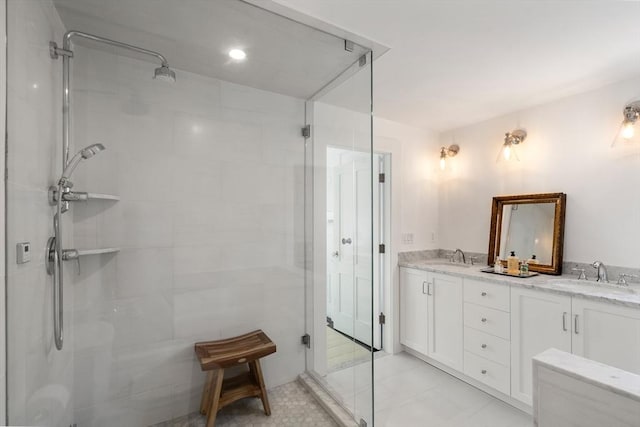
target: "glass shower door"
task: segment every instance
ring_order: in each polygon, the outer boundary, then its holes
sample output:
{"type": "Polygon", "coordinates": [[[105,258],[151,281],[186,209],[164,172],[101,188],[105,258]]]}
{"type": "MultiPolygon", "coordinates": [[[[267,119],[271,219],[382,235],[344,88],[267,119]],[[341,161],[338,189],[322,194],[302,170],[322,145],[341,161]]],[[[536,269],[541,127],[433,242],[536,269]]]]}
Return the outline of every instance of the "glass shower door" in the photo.
{"type": "Polygon", "coordinates": [[[311,346],[307,353],[307,370],[357,422],[373,425],[373,378],[374,330],[378,330],[373,308],[375,303],[374,234],[373,179],[377,174],[373,167],[372,138],[372,77],[371,52],[363,56],[332,83],[307,102],[307,121],[310,125],[310,135],[306,142],[307,166],[312,162],[313,168],[307,167],[307,193],[309,197],[306,205],[307,233],[307,330],[311,338],[311,346]]]}

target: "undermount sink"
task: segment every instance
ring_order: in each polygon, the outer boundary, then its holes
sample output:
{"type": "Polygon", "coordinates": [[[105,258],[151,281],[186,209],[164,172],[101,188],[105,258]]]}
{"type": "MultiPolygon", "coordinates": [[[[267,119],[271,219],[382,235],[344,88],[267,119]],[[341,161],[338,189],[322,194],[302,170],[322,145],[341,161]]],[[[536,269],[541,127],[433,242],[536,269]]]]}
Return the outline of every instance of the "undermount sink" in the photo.
{"type": "Polygon", "coordinates": [[[451,267],[469,268],[472,264],[465,264],[458,262],[437,262],[439,263],[434,263],[430,265],[436,266],[451,267]]]}
{"type": "Polygon", "coordinates": [[[621,294],[638,294],[640,293],[638,289],[633,287],[611,283],[605,283],[592,281],[572,279],[556,279],[548,281],[549,284],[559,288],[563,288],[569,290],[588,292],[597,292],[621,294]]]}

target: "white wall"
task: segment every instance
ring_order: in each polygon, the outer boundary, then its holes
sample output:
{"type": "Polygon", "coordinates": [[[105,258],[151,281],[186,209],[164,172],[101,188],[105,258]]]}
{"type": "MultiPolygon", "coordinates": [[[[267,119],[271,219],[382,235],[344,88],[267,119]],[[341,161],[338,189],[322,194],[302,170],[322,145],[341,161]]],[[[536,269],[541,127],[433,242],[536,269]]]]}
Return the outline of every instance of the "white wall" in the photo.
{"type": "MultiPolygon", "coordinates": [[[[67,333],[63,351],[57,352],[53,342],[52,279],[45,272],[45,248],[48,237],[52,235],[53,211],[47,201],[47,189],[60,173],[61,133],[61,61],[54,61],[49,57],[48,44],[50,40],[61,41],[65,30],[51,1],[34,1],[8,0],[8,100],[7,130],[8,134],[7,227],[7,256],[8,386],[8,408],[11,425],[68,425],[72,422],[73,341],[67,333]],[[16,265],[16,242],[31,242],[31,263],[16,265]]],[[[68,291],[65,295],[65,318],[67,327],[72,321],[71,314],[72,294],[68,291]]],[[[67,238],[72,228],[68,215],[64,221],[67,238]]]]}
{"type": "Polygon", "coordinates": [[[638,251],[640,244],[640,147],[610,147],[622,118],[622,110],[626,103],[640,96],[640,78],[615,84],[593,91],[529,109],[516,112],[484,122],[444,133],[439,137],[443,146],[454,142],[460,145],[461,151],[452,163],[452,168],[442,175],[439,198],[439,226],[441,238],[440,247],[449,249],[459,247],[471,251],[487,253],[491,204],[492,196],[499,195],[550,192],[566,192],[567,202],[564,260],[588,263],[600,258],[605,264],[632,267],[638,267],[638,251]],[[528,136],[524,144],[517,147],[521,162],[495,163],[505,132],[521,127],[527,130],[528,136]]]}
{"type": "Polygon", "coordinates": [[[261,328],[273,339],[279,351],[262,361],[268,388],[294,380],[304,369],[304,348],[299,341],[304,332],[304,288],[302,258],[304,140],[299,133],[304,121],[304,101],[179,71],[174,85],[151,79],[156,64],[77,47],[73,64],[73,149],[101,141],[108,149],[78,167],[75,177],[76,189],[120,195],[121,201],[80,203],[73,206],[75,247],[121,247],[119,254],[82,258],[82,272],[75,284],[76,420],[79,425],[148,425],[197,411],[204,377],[193,354],[194,342],[233,336],[261,328]]]}

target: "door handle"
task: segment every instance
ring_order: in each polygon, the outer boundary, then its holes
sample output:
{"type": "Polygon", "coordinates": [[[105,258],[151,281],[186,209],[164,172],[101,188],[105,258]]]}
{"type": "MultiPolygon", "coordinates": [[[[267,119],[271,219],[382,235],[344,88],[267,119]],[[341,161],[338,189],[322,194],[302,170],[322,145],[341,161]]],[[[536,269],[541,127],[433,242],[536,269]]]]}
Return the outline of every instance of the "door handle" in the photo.
{"type": "Polygon", "coordinates": [[[343,245],[350,244],[352,243],[352,239],[350,238],[343,238],[342,237],[341,242],[343,245]]]}
{"type": "Polygon", "coordinates": [[[563,331],[567,331],[566,322],[566,317],[568,313],[567,312],[563,312],[562,319],[562,325],[563,331]]]}
{"type": "Polygon", "coordinates": [[[427,283],[427,295],[431,296],[433,295],[431,289],[431,283],[429,283],[431,282],[427,283]]]}
{"type": "Polygon", "coordinates": [[[578,314],[574,315],[574,333],[577,335],[579,333],[578,328],[578,314]]]}
{"type": "Polygon", "coordinates": [[[424,294],[428,294],[428,290],[426,293],[425,290],[425,284],[428,282],[424,281],[423,280],[422,287],[422,293],[424,294]]]}

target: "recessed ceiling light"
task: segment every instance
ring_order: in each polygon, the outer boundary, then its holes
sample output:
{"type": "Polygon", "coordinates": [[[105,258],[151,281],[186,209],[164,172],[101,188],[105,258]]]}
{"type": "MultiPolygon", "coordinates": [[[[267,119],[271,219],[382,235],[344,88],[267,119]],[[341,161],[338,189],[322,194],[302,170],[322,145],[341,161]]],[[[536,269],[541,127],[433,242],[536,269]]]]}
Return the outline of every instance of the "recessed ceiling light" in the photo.
{"type": "Polygon", "coordinates": [[[243,50],[239,49],[233,49],[229,51],[229,55],[232,59],[241,60],[245,59],[246,58],[246,54],[243,50]]]}

